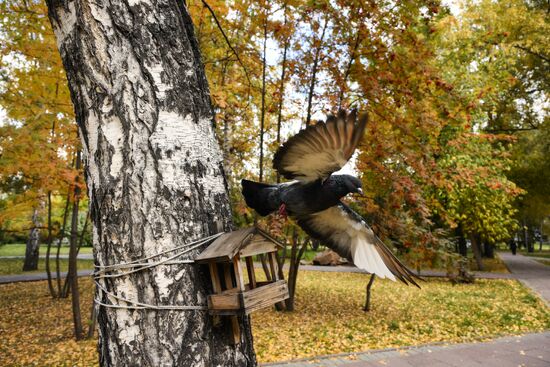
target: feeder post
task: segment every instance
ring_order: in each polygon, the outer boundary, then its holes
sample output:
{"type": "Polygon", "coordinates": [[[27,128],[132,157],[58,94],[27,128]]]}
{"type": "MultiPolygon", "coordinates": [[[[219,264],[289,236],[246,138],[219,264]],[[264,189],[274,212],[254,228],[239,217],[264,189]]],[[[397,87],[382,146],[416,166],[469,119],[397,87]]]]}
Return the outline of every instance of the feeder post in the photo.
{"type": "Polygon", "coordinates": [[[245,289],[244,280],[242,271],[241,267],[240,256],[236,255],[233,260],[234,269],[237,286],[238,290],[240,291],[244,291],[245,289]]]}
{"type": "MultiPolygon", "coordinates": [[[[234,269],[236,281],[237,285],[236,284],[237,289],[241,292],[245,291],[244,280],[241,267],[240,256],[236,255],[233,260],[234,269]]],[[[239,344],[241,337],[241,333],[237,316],[231,316],[232,331],[233,339],[233,344],[239,344]]],[[[244,314],[243,317],[247,317],[244,314]]]]}
{"type": "Polygon", "coordinates": [[[279,265],[278,264],[275,257],[275,252],[273,252],[268,254],[269,257],[269,261],[272,274],[272,277],[274,281],[278,281],[279,279],[278,273],[278,269],[275,267],[279,265]]]}
{"type": "Polygon", "coordinates": [[[224,274],[224,279],[226,287],[226,290],[229,290],[234,288],[232,276],[231,272],[232,264],[230,263],[225,263],[223,264],[224,274]]]}
{"type": "Polygon", "coordinates": [[[208,264],[212,281],[212,285],[214,293],[221,293],[222,289],[221,284],[219,277],[217,266],[215,262],[209,262],[208,264]]]}
{"type": "MultiPolygon", "coordinates": [[[[209,262],[208,264],[212,282],[213,293],[221,293],[222,291],[221,283],[219,277],[217,266],[215,262],[209,262]]],[[[213,325],[219,325],[221,321],[219,316],[214,316],[213,319],[213,325]]],[[[210,302],[210,300],[207,301],[210,302]]]]}
{"type": "Polygon", "coordinates": [[[267,264],[267,260],[265,254],[259,254],[260,262],[261,260],[262,267],[266,276],[267,281],[271,282],[272,280],[272,278],[271,273],[267,264]]]}
{"type": "Polygon", "coordinates": [[[252,289],[256,288],[257,284],[256,283],[256,279],[254,270],[254,266],[252,256],[250,256],[245,259],[246,261],[247,270],[249,281],[250,289],[252,289]]]}

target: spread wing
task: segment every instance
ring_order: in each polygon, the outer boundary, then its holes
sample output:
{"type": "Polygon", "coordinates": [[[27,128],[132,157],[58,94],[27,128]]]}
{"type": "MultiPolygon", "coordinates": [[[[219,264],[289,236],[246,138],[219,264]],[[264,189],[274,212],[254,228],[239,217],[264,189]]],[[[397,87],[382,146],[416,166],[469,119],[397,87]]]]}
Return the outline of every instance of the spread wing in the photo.
{"type": "Polygon", "coordinates": [[[407,268],[385,245],[374,233],[361,216],[343,203],[339,204],[323,211],[298,218],[298,224],[312,237],[321,241],[341,256],[353,261],[356,266],[380,277],[395,280],[396,277],[406,284],[411,283],[419,287],[414,278],[421,279],[407,268]]]}
{"type": "Polygon", "coordinates": [[[326,122],[321,121],[302,130],[282,145],[274,155],[273,166],[281,175],[288,179],[297,179],[303,182],[310,182],[320,179],[324,179],[334,172],[342,168],[352,156],[360,141],[367,123],[367,114],[362,114],[357,120],[357,113],[354,109],[349,115],[344,111],[340,111],[337,116],[328,116],[326,122]]]}

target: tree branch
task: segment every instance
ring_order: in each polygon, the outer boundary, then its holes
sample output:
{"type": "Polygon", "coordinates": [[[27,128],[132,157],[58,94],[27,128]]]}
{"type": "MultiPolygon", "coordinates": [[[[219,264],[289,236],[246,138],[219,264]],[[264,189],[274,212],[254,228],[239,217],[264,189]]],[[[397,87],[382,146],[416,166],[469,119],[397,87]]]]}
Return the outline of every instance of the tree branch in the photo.
{"type": "Polygon", "coordinates": [[[243,69],[248,82],[249,92],[249,96],[250,94],[250,88],[252,87],[252,83],[247,69],[229,40],[218,19],[213,10],[208,4],[205,0],[201,0],[203,4],[208,10],[212,16],[218,28],[222,34],[228,46],[234,54],[236,57],[239,63],[243,69]]]}
{"type": "Polygon", "coordinates": [[[534,56],[538,57],[543,60],[549,63],[550,63],[550,58],[549,58],[546,56],[531,50],[530,49],[519,45],[515,45],[514,47],[526,52],[534,56]]]}
{"type": "Polygon", "coordinates": [[[537,126],[532,126],[534,127],[524,128],[519,128],[503,129],[499,129],[485,130],[485,132],[490,133],[506,133],[522,131],[528,131],[537,130],[540,128],[537,126]]]}

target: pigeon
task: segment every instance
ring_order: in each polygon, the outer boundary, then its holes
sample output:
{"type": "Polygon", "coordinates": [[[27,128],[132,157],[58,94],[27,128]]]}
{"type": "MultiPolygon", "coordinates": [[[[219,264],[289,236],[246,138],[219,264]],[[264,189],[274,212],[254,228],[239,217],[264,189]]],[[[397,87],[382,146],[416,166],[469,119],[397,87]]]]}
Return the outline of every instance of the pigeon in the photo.
{"type": "Polygon", "coordinates": [[[302,130],[282,145],[274,155],[273,165],[280,175],[292,181],[278,184],[259,183],[244,179],[241,182],[243,195],[247,205],[263,217],[277,211],[292,218],[312,238],[318,240],[326,245],[342,257],[346,258],[358,267],[381,278],[398,279],[407,284],[411,283],[418,286],[414,278],[421,279],[401,263],[377,236],[362,217],[340,200],[347,195],[355,193],[362,194],[362,184],[359,178],[350,175],[333,173],[341,169],[352,156],[363,136],[367,123],[367,113],[357,117],[357,110],[349,112],[341,111],[336,116],[328,115],[326,122],[320,121],[302,130]]]}

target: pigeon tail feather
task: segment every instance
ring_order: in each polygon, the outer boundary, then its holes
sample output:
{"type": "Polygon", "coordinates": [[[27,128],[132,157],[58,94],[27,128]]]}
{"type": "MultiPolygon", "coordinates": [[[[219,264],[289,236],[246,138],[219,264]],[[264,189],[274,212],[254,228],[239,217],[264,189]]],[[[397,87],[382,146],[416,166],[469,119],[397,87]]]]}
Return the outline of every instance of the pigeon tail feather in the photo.
{"type": "Polygon", "coordinates": [[[251,181],[243,179],[241,182],[242,188],[242,193],[248,206],[254,209],[260,216],[266,216],[279,208],[282,202],[278,199],[277,190],[277,185],[273,185],[251,181]]]}
{"type": "Polygon", "coordinates": [[[363,236],[360,236],[354,240],[352,251],[353,262],[357,267],[362,269],[383,279],[386,278],[390,279],[394,281],[396,280],[394,275],[386,265],[377,250],[375,245],[368,242],[363,236]]]}

